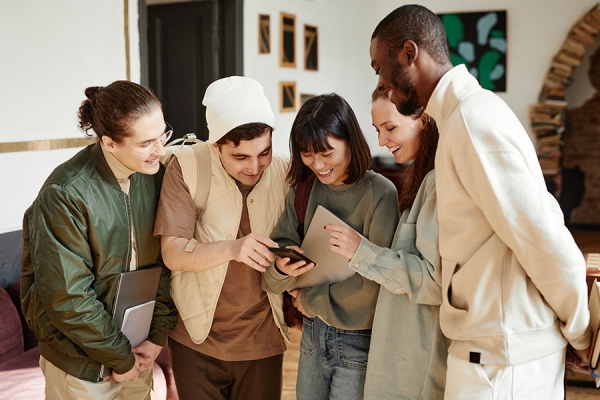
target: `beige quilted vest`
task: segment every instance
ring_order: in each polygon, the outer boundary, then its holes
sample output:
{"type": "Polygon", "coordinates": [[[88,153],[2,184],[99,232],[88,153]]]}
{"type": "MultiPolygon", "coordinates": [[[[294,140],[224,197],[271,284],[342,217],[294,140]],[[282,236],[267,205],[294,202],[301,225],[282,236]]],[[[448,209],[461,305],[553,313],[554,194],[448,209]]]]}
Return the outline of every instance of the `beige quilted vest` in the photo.
{"type": "MultiPolygon", "coordinates": [[[[234,181],[222,166],[220,159],[210,148],[209,143],[199,143],[192,146],[186,146],[174,154],[181,166],[184,180],[193,196],[198,211],[194,239],[202,243],[236,239],[241,217],[242,196],[234,181]],[[210,178],[210,190],[206,192],[206,184],[210,178]],[[210,165],[206,160],[210,157],[210,165]]],[[[171,295],[187,330],[193,342],[198,344],[203,342],[210,331],[217,303],[226,274],[228,262],[209,270],[200,272],[172,271],[171,280],[171,295]]],[[[260,180],[248,196],[247,201],[251,230],[269,236],[277,223],[285,207],[285,199],[289,188],[285,181],[288,165],[288,160],[274,156],[272,162],[264,172],[260,180]]],[[[289,343],[288,328],[284,322],[282,308],[283,295],[268,294],[274,320],[285,341],[289,343]]]]}

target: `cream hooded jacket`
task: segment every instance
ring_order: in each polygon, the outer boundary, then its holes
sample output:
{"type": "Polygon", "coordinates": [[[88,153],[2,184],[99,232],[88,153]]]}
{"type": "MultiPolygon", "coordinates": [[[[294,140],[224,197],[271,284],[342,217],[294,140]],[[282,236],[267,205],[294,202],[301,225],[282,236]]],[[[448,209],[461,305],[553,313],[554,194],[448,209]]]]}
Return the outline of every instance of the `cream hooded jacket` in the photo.
{"type": "Polygon", "coordinates": [[[540,358],[560,350],[569,342],[577,349],[588,348],[590,341],[584,258],[564,224],[563,215],[555,199],[548,193],[532,142],[517,118],[505,103],[492,92],[483,89],[462,64],[453,68],[442,77],[429,100],[426,110],[438,123],[440,138],[435,162],[438,205],[440,252],[442,259],[442,303],[440,322],[444,334],[453,340],[449,351],[454,357],[483,364],[512,365],[540,358]]]}

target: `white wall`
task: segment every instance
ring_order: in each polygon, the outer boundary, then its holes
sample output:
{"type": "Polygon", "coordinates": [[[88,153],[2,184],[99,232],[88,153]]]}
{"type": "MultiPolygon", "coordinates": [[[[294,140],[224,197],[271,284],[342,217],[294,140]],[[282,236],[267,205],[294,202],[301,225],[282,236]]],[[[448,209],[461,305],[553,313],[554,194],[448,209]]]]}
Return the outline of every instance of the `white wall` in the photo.
{"type": "MultiPolygon", "coordinates": [[[[266,94],[276,115],[277,128],[273,136],[274,148],[276,152],[289,154],[288,137],[296,113],[279,113],[279,81],[296,81],[297,93],[317,94],[336,92],[347,100],[355,112],[367,137],[374,139],[370,118],[370,94],[375,86],[377,80],[370,67],[368,51],[371,31],[374,27],[378,16],[372,14],[372,1],[324,0],[244,0],[244,75],[256,79],[264,86],[266,94]],[[296,15],[296,68],[279,67],[279,33],[280,11],[296,15]],[[319,28],[319,71],[305,71],[303,63],[303,34],[304,24],[314,25],[319,28]],[[258,54],[258,14],[269,14],[271,18],[271,54],[258,54]]],[[[372,149],[379,147],[375,142],[370,144],[372,149]]],[[[297,95],[297,110],[299,107],[299,96],[297,95]]]]}
{"type": "MultiPolygon", "coordinates": [[[[86,86],[103,85],[126,77],[123,0],[0,0],[0,142],[83,137],[77,129],[76,113],[86,86]]],[[[296,113],[279,114],[278,81],[296,80],[298,93],[338,92],[353,108],[375,154],[386,154],[377,145],[371,124],[369,98],[377,80],[370,66],[368,51],[371,34],[377,23],[392,10],[402,4],[393,0],[244,0],[244,74],[261,81],[276,113],[278,127],[274,136],[275,151],[287,153],[289,131],[296,113]],[[277,57],[279,46],[279,15],[282,11],[296,15],[297,33],[296,38],[297,68],[280,68],[277,57]],[[303,44],[303,27],[304,23],[319,26],[319,72],[305,71],[302,64],[303,44]],[[260,13],[271,15],[271,55],[258,55],[258,17],[260,13]]],[[[444,0],[422,0],[423,4],[435,12],[476,11],[506,9],[508,21],[507,92],[499,94],[513,110],[528,129],[528,105],[536,102],[546,71],[572,25],[599,0],[466,0],[451,2],[444,0]]],[[[77,148],[42,152],[0,153],[0,233],[21,229],[23,213],[52,169],[75,153],[77,148]]],[[[131,79],[139,82],[140,72],[137,1],[129,0],[131,79]]]]}
{"type": "MultiPolygon", "coordinates": [[[[0,0],[0,142],[10,142],[85,137],[77,128],[76,111],[84,97],[84,89],[89,86],[106,85],[117,79],[126,79],[126,68],[123,0],[17,0],[0,0]]],[[[43,182],[53,168],[73,155],[78,148],[38,152],[0,153],[0,233],[21,229],[23,212],[31,204],[43,182]]],[[[137,1],[130,0],[131,79],[139,82],[140,76],[139,43],[137,1]]]]}
{"type": "MultiPolygon", "coordinates": [[[[371,147],[373,154],[387,154],[377,146],[371,125],[369,110],[370,94],[376,83],[376,79],[369,65],[370,61],[368,52],[370,37],[377,23],[391,11],[404,3],[394,0],[289,0],[285,2],[274,0],[245,0],[244,34],[244,74],[254,78],[262,83],[276,113],[278,128],[274,137],[276,150],[287,150],[287,139],[295,113],[279,114],[278,85],[279,80],[296,80],[299,92],[316,93],[335,91],[345,97],[354,109],[371,147]],[[300,29],[305,22],[319,26],[320,43],[319,56],[320,71],[316,72],[305,72],[301,64],[294,69],[280,68],[277,57],[279,45],[279,11],[295,14],[297,25],[300,29]],[[271,14],[271,55],[259,55],[257,50],[258,22],[258,13],[271,14]]],[[[446,0],[423,0],[419,3],[438,13],[496,10],[507,10],[507,92],[497,94],[508,103],[529,132],[528,106],[536,102],[552,57],[557,53],[571,26],[599,1],[597,0],[464,0],[451,2],[446,0]]],[[[296,46],[300,58],[303,50],[301,32],[297,27],[296,46]]]]}

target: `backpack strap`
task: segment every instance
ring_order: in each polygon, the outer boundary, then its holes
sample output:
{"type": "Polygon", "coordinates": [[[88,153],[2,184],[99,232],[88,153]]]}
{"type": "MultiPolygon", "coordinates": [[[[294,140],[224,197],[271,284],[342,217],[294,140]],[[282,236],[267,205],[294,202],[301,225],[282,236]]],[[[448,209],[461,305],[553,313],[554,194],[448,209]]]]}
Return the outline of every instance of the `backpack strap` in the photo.
{"type": "Polygon", "coordinates": [[[197,220],[201,215],[206,207],[212,177],[211,170],[210,148],[211,144],[200,141],[190,146],[187,146],[175,153],[181,167],[183,178],[195,203],[197,210],[197,220]]]}
{"type": "Polygon", "coordinates": [[[317,175],[310,174],[307,179],[298,183],[296,187],[296,193],[294,201],[294,208],[296,212],[299,225],[298,224],[297,231],[302,241],[304,237],[304,225],[305,217],[308,201],[310,197],[311,191],[315,181],[317,175]]]}
{"type": "Polygon", "coordinates": [[[202,179],[198,179],[197,182],[203,181],[198,185],[197,183],[194,198],[197,209],[200,214],[196,215],[198,220],[205,209],[210,189],[212,176],[211,170],[210,143],[206,142],[203,143],[199,143],[193,146],[192,147],[196,156],[197,166],[198,166],[197,170],[199,174],[202,174],[202,179]]]}

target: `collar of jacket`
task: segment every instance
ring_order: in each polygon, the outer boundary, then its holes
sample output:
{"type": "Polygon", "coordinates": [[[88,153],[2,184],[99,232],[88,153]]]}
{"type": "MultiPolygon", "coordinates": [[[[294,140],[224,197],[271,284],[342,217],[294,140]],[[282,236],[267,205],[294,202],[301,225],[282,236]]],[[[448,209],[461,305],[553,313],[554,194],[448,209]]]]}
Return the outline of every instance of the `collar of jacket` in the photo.
{"type": "Polygon", "coordinates": [[[461,64],[454,67],[444,74],[437,84],[428,102],[426,109],[426,113],[436,120],[439,130],[441,136],[445,132],[441,128],[461,100],[470,93],[475,90],[482,89],[477,80],[469,73],[464,64],[461,64]]]}
{"type": "Polygon", "coordinates": [[[112,172],[102,152],[101,146],[99,142],[91,145],[90,154],[92,161],[95,165],[98,172],[102,179],[106,181],[109,184],[113,186],[118,190],[121,191],[121,188],[116,178],[112,172]]]}

